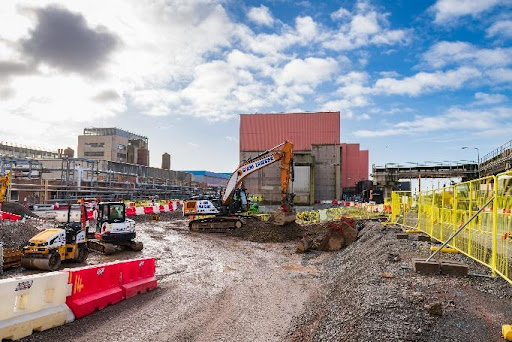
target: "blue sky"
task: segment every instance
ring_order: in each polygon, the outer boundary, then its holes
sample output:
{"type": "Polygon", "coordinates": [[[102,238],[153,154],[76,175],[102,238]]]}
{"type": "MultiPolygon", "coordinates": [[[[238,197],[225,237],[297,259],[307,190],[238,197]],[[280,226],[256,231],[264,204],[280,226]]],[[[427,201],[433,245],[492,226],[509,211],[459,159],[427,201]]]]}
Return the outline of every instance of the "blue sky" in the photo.
{"type": "Polygon", "coordinates": [[[478,147],[482,155],[511,139],[512,29],[512,2],[508,0],[368,1],[293,1],[187,0],[142,2],[121,0],[103,1],[7,1],[0,2],[0,117],[16,125],[0,127],[0,140],[52,149],[76,145],[76,136],[87,126],[116,126],[149,136],[152,165],[158,166],[162,152],[171,152],[173,169],[206,169],[214,171],[232,171],[238,163],[238,113],[333,110],[342,112],[342,142],[357,142],[370,151],[370,163],[476,160],[476,150],[460,150],[462,146],[478,147]]]}

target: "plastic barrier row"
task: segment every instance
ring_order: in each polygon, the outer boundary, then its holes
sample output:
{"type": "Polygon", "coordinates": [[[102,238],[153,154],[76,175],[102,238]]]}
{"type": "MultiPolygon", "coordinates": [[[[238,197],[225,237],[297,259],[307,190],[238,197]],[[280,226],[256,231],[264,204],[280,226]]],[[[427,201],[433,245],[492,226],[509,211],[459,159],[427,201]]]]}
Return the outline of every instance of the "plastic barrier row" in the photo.
{"type": "Polygon", "coordinates": [[[337,202],[340,206],[337,207],[319,210],[307,211],[297,213],[297,223],[303,225],[307,224],[320,223],[339,220],[342,217],[349,217],[353,218],[366,219],[379,216],[387,212],[385,206],[383,205],[353,202],[337,202]]]}
{"type": "Polygon", "coordinates": [[[19,215],[6,212],[0,211],[0,221],[6,220],[13,221],[18,221],[22,220],[22,216],[19,215]]]}
{"type": "Polygon", "coordinates": [[[155,258],[144,258],[78,268],[66,269],[62,271],[0,280],[0,339],[7,339],[16,340],[31,335],[33,331],[42,331],[71,322],[76,318],[80,318],[130,297],[157,288],[157,281],[155,274],[155,258]]]}

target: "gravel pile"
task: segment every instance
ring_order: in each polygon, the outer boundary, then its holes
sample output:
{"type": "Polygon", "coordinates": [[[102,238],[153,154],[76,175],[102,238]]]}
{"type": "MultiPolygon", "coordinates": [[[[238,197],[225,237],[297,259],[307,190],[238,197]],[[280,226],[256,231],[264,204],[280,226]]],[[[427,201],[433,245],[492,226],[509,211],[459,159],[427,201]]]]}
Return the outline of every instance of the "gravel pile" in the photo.
{"type": "Polygon", "coordinates": [[[302,227],[295,224],[291,224],[283,226],[279,226],[268,222],[265,222],[254,219],[246,223],[242,228],[229,231],[226,234],[250,241],[255,242],[269,243],[270,242],[285,242],[295,240],[302,238],[304,231],[302,227]]]}
{"type": "MultiPolygon", "coordinates": [[[[289,334],[289,341],[437,341],[441,340],[464,341],[483,341],[499,339],[501,323],[512,320],[511,308],[512,289],[505,281],[471,277],[462,278],[418,275],[408,268],[412,258],[428,256],[430,243],[396,239],[397,228],[385,228],[377,223],[368,223],[360,233],[358,241],[337,253],[337,257],[327,259],[322,277],[324,285],[318,296],[308,303],[306,312],[297,318],[289,334]],[[489,311],[486,316],[480,312],[483,306],[489,311]],[[490,322],[488,317],[493,317],[494,321],[490,322]],[[468,338],[470,328],[472,338],[468,338]]],[[[470,266],[470,272],[489,273],[481,266],[460,255],[443,255],[443,259],[461,260],[470,266]]]]}
{"type": "Polygon", "coordinates": [[[2,242],[5,248],[20,248],[27,244],[28,240],[38,233],[40,231],[36,228],[41,223],[31,222],[27,222],[23,223],[19,222],[0,222],[0,242],[2,242]]]}
{"type": "Polygon", "coordinates": [[[1,210],[7,212],[23,216],[38,217],[38,216],[33,213],[33,212],[26,208],[22,205],[18,203],[10,202],[4,202],[6,203],[2,203],[1,210]]]}

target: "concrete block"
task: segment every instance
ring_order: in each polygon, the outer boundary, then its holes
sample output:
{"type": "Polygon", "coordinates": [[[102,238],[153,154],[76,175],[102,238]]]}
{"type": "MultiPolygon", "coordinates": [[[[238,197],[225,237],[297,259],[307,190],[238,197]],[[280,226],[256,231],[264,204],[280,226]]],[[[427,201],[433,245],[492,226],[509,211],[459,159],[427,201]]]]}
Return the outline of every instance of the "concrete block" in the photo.
{"type": "Polygon", "coordinates": [[[425,259],[413,259],[412,262],[414,271],[421,274],[440,274],[441,270],[440,267],[440,263],[436,261],[432,261],[426,262],[425,259]]]}
{"type": "Polygon", "coordinates": [[[452,261],[441,261],[440,267],[441,269],[441,274],[445,275],[460,276],[467,276],[468,272],[468,266],[464,264],[458,262],[452,261]]]}
{"type": "Polygon", "coordinates": [[[417,235],[417,241],[431,241],[431,238],[429,236],[425,235],[417,235]]]}
{"type": "Polygon", "coordinates": [[[397,233],[396,236],[397,239],[408,239],[409,237],[409,235],[405,233],[397,233]]]}

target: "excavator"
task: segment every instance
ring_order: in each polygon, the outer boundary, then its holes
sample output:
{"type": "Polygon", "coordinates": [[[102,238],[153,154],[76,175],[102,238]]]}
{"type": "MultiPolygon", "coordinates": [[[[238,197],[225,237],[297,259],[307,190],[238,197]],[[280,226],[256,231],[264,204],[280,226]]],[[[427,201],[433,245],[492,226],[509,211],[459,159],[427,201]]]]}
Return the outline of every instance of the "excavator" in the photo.
{"type": "Polygon", "coordinates": [[[192,217],[189,223],[189,229],[197,231],[223,232],[230,229],[241,228],[250,217],[243,214],[249,211],[250,205],[246,189],[242,187],[243,181],[249,175],[257,171],[280,161],[281,206],[274,213],[271,219],[273,223],[280,226],[294,222],[296,218],[293,206],[294,194],[289,192],[290,178],[293,182],[293,143],[287,140],[286,141],[250,159],[242,161],[237,169],[231,174],[222,197],[216,198],[200,198],[184,201],[183,208],[184,216],[192,217]],[[193,216],[204,216],[197,218],[193,216]]]}

